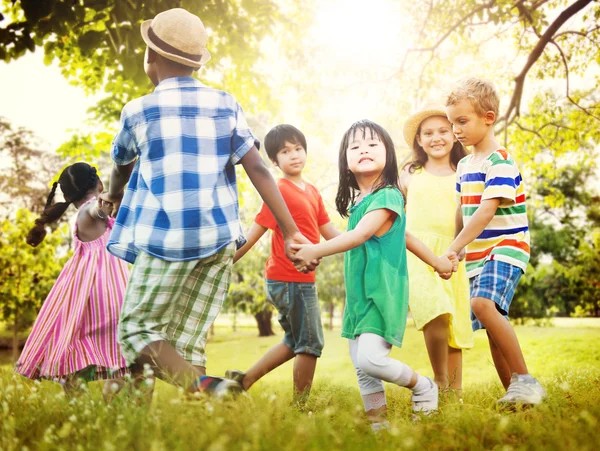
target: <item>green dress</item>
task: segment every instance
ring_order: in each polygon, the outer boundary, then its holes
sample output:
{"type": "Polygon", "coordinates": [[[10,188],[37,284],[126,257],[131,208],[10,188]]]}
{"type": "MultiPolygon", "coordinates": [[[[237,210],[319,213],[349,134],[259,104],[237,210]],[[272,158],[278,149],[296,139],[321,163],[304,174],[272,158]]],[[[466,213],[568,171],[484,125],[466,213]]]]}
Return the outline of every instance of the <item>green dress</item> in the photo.
{"type": "Polygon", "coordinates": [[[397,217],[389,231],[380,237],[374,236],[361,245],[345,253],[344,269],[346,292],[346,304],[343,317],[342,336],[351,339],[363,333],[373,333],[382,337],[389,343],[395,346],[401,347],[406,325],[408,309],[408,277],[405,236],[405,228],[406,222],[403,196],[397,188],[383,188],[376,192],[365,196],[361,202],[351,207],[348,227],[348,231],[352,231],[366,214],[377,209],[387,209],[396,213],[397,217]]]}

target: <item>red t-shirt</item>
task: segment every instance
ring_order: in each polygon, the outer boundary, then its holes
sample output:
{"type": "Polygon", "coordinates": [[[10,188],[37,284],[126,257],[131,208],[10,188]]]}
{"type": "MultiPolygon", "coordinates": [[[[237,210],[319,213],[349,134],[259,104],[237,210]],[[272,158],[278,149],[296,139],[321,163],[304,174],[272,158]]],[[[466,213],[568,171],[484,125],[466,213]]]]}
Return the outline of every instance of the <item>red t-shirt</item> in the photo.
{"type": "MultiPolygon", "coordinates": [[[[278,183],[278,187],[295,223],[300,231],[307,239],[316,244],[320,241],[320,227],[328,223],[330,219],[325,209],[321,195],[314,186],[305,182],[305,191],[289,180],[281,179],[278,183]]],[[[271,253],[266,263],[265,270],[266,279],[287,282],[315,282],[315,271],[305,274],[297,271],[292,263],[285,254],[283,235],[273,215],[264,202],[260,211],[255,219],[255,223],[272,230],[271,253]]]]}

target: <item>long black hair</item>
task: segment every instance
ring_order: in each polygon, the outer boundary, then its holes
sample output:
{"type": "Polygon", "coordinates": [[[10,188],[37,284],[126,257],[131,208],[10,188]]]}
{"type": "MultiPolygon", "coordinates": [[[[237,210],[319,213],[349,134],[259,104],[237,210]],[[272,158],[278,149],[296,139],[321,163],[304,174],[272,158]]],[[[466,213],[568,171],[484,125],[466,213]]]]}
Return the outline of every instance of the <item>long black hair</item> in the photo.
{"type": "MultiPolygon", "coordinates": [[[[420,134],[422,124],[425,119],[419,125],[413,141],[412,150],[412,160],[404,166],[408,166],[409,173],[413,173],[417,170],[423,168],[428,160],[428,156],[422,146],[418,142],[417,138],[420,134]]],[[[450,153],[450,165],[453,170],[456,171],[458,162],[467,155],[467,153],[463,145],[458,141],[454,142],[454,143],[450,153]]]]}
{"type": "Polygon", "coordinates": [[[348,167],[346,152],[350,143],[354,138],[357,132],[361,132],[363,140],[370,132],[371,138],[376,137],[383,143],[386,150],[386,164],[380,176],[375,183],[373,193],[385,187],[394,187],[399,189],[398,182],[398,168],[394,144],[389,134],[380,125],[368,120],[361,120],[351,125],[344,135],[340,145],[338,161],[339,171],[339,183],[336,198],[336,209],[343,218],[349,216],[349,208],[354,202],[358,194],[359,188],[355,177],[348,167]]]}
{"type": "Polygon", "coordinates": [[[98,185],[99,178],[96,169],[88,164],[83,162],[79,162],[65,168],[62,172],[57,182],[53,184],[51,191],[47,199],[44,210],[39,218],[35,220],[35,225],[30,231],[26,239],[27,243],[34,247],[40,244],[46,236],[45,224],[56,222],[65,212],[70,204],[83,198],[87,193],[98,185]],[[66,201],[53,204],[52,203],[58,184],[66,201]]]}

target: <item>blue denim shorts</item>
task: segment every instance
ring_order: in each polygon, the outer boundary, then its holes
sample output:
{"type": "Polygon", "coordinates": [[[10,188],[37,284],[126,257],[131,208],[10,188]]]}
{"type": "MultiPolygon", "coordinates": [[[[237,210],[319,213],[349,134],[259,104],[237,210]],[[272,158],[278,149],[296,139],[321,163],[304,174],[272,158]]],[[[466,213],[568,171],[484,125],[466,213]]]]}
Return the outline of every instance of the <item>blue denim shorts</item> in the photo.
{"type": "MultiPolygon", "coordinates": [[[[515,292],[518,283],[523,273],[522,269],[518,267],[502,261],[494,260],[486,261],[480,274],[470,279],[470,298],[480,297],[494,301],[497,309],[500,313],[508,319],[509,308],[515,292]]],[[[473,331],[485,328],[472,312],[471,314],[472,326],[473,331]]]]}
{"type": "Polygon", "coordinates": [[[293,350],[295,354],[309,354],[320,358],[324,345],[324,340],[320,309],[315,283],[286,282],[266,280],[267,299],[279,312],[278,320],[285,332],[283,343],[293,350]]]}

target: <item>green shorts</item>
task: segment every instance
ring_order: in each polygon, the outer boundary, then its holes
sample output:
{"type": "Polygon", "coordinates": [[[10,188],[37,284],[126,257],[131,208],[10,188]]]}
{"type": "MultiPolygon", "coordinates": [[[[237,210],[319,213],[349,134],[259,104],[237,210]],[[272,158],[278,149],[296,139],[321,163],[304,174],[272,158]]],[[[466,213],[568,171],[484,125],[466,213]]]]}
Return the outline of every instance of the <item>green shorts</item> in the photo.
{"type": "Polygon", "coordinates": [[[118,339],[128,365],[132,365],[146,346],[157,341],[166,341],[176,348],[182,357],[193,365],[206,367],[205,349],[207,333],[220,311],[229,287],[233,258],[236,246],[233,242],[216,254],[200,260],[173,262],[162,260],[145,253],[139,253],[131,272],[123,304],[118,331],[118,339]]]}

